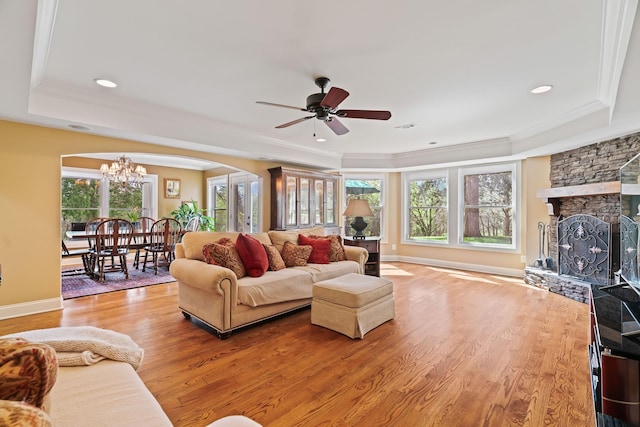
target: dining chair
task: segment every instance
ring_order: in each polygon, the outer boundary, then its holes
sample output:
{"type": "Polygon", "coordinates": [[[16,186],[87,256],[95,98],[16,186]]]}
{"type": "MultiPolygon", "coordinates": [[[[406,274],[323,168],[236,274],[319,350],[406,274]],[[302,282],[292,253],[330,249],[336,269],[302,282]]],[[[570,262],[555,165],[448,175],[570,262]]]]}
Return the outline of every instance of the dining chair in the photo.
{"type": "Polygon", "coordinates": [[[82,269],[77,268],[69,270],[62,271],[62,276],[68,276],[84,274],[89,272],[89,259],[90,251],[86,248],[81,248],[69,249],[64,240],[67,231],[72,227],[72,223],[67,220],[61,220],[61,258],[71,258],[80,257],[82,261],[83,267],[82,269]]]}
{"type": "Polygon", "coordinates": [[[164,218],[157,221],[152,225],[149,237],[151,242],[143,248],[145,251],[142,271],[145,272],[148,255],[151,254],[155,274],[157,274],[161,255],[164,259],[164,265],[169,265],[175,258],[175,246],[179,241],[182,234],[182,228],[180,222],[172,218],[164,218]]]}
{"type": "Polygon", "coordinates": [[[104,281],[105,276],[105,272],[123,272],[128,280],[129,274],[127,264],[127,256],[129,252],[133,231],[133,227],[131,223],[124,219],[113,218],[102,221],[96,228],[95,251],[95,264],[97,269],[98,281],[104,281]],[[111,263],[105,271],[105,261],[110,258],[111,263]]]}
{"type": "Polygon", "coordinates": [[[149,238],[149,234],[152,226],[156,219],[149,217],[144,216],[139,218],[137,222],[136,233],[133,238],[131,245],[131,249],[136,251],[134,259],[133,266],[137,269],[139,268],[140,254],[141,250],[150,243],[149,238]],[[138,233],[144,233],[142,234],[136,234],[138,233]]]}
{"type": "Polygon", "coordinates": [[[96,264],[95,253],[96,253],[95,246],[96,237],[95,236],[97,228],[100,223],[109,218],[100,217],[96,217],[86,222],[84,230],[87,235],[88,249],[88,271],[92,274],[94,273],[96,264]]]}

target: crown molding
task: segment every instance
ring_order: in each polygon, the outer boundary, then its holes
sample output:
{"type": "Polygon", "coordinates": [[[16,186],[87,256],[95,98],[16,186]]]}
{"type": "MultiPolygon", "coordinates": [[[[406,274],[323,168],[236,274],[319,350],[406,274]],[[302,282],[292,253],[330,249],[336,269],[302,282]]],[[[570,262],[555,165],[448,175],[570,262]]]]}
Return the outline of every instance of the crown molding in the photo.
{"type": "Polygon", "coordinates": [[[610,119],[613,114],[620,80],[632,31],[638,0],[603,0],[603,25],[600,59],[600,69],[598,89],[598,98],[606,105],[610,107],[610,119]]]}
{"type": "Polygon", "coordinates": [[[37,6],[34,45],[32,61],[31,86],[32,89],[38,86],[44,78],[49,54],[58,5],[58,0],[38,0],[37,6]]]}

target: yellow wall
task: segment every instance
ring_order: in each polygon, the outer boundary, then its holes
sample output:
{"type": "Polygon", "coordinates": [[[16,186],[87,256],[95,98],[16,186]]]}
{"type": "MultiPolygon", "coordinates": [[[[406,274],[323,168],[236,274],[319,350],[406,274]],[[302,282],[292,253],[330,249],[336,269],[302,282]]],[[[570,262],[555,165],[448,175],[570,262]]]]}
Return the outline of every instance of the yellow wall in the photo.
{"type": "MultiPolygon", "coordinates": [[[[268,168],[279,165],[272,162],[264,162],[92,135],[71,131],[46,128],[0,120],[0,207],[2,214],[0,225],[0,263],[4,280],[0,286],[0,318],[59,308],[62,304],[60,296],[60,242],[59,238],[61,157],[82,153],[114,153],[114,158],[124,152],[164,154],[206,159],[256,174],[262,178],[262,224],[265,229],[270,223],[270,179],[268,168]]],[[[522,269],[521,254],[490,253],[469,250],[426,247],[401,244],[400,223],[401,177],[399,173],[389,173],[386,185],[385,218],[388,233],[386,244],[382,247],[383,254],[436,259],[445,261],[486,265],[509,269],[522,269]],[[392,242],[398,246],[396,252],[389,249],[392,242]]],[[[535,189],[548,187],[549,158],[528,159],[523,166],[523,200],[522,223],[527,224],[523,234],[522,253],[528,253],[527,260],[532,261],[537,256],[536,239],[526,239],[526,235],[535,235],[537,221],[548,220],[545,205],[535,197],[535,189]]],[[[183,193],[180,199],[166,199],[159,194],[159,215],[166,215],[184,200],[196,199],[204,207],[206,177],[217,174],[218,170],[201,172],[148,166],[148,172],[159,175],[161,188],[164,177],[181,179],[183,193]]],[[[65,165],[83,167],[90,161],[93,168],[101,161],[65,157],[65,165]]]]}

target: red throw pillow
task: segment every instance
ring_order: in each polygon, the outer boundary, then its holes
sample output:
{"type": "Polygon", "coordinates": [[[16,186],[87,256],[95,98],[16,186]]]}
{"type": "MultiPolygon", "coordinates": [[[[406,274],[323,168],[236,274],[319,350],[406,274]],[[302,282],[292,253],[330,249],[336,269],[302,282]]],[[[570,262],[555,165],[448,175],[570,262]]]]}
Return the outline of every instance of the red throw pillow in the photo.
{"type": "Polygon", "coordinates": [[[324,264],[330,264],[329,255],[331,248],[331,239],[313,239],[301,234],[298,237],[298,243],[301,245],[308,245],[312,247],[312,251],[308,260],[309,263],[324,264]]]}
{"type": "Polygon", "coordinates": [[[245,268],[247,274],[252,277],[260,277],[266,272],[269,266],[269,261],[266,252],[262,243],[256,239],[246,234],[239,234],[235,244],[239,255],[245,268]]]}

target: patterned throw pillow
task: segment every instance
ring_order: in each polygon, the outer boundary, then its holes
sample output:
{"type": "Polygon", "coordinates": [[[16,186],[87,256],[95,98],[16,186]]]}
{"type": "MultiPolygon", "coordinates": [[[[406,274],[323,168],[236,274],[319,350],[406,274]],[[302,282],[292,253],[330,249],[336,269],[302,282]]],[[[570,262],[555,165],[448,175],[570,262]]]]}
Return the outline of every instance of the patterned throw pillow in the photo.
{"type": "Polygon", "coordinates": [[[329,255],[331,248],[331,239],[311,239],[301,233],[298,238],[298,243],[301,245],[308,245],[312,247],[312,251],[308,260],[309,263],[322,264],[329,264],[329,255]]]}
{"type": "Polygon", "coordinates": [[[266,272],[269,266],[268,258],[262,243],[256,239],[246,234],[240,234],[237,238],[235,246],[245,268],[247,275],[254,277],[260,277],[266,272]]]}
{"type": "Polygon", "coordinates": [[[42,409],[46,397],[56,381],[58,369],[58,363],[55,350],[46,344],[30,342],[21,338],[2,338],[0,342],[0,399],[4,400],[21,401],[42,409]]]}
{"type": "Polygon", "coordinates": [[[53,427],[53,422],[47,413],[31,405],[21,402],[5,400],[0,400],[0,426],[41,427],[53,427]]]}
{"type": "Polygon", "coordinates": [[[309,235],[308,238],[313,239],[331,239],[331,248],[329,254],[329,261],[334,262],[343,261],[347,259],[342,242],[342,237],[338,235],[323,236],[319,235],[309,235]]]}
{"type": "Polygon", "coordinates": [[[214,243],[207,244],[203,248],[203,254],[206,262],[210,264],[218,265],[232,270],[236,275],[238,279],[246,276],[246,270],[232,240],[228,238],[223,238],[214,243]]]}
{"type": "Polygon", "coordinates": [[[286,266],[279,251],[277,250],[275,246],[271,245],[263,245],[267,255],[269,267],[269,270],[273,271],[277,271],[286,268],[286,266]]]}
{"type": "Polygon", "coordinates": [[[289,241],[285,241],[283,246],[282,255],[286,267],[302,266],[306,266],[310,255],[312,251],[312,247],[307,245],[300,246],[293,243],[289,241]]]}

